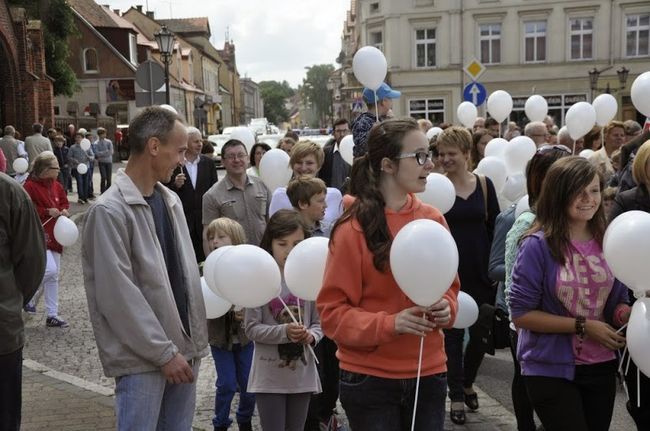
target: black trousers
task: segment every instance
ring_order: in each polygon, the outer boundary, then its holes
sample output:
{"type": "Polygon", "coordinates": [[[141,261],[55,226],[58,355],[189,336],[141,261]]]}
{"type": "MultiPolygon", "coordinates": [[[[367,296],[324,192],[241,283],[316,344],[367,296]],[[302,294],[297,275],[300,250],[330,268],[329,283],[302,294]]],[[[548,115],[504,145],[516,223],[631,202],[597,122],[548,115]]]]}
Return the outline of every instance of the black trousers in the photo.
{"type": "Polygon", "coordinates": [[[485,353],[480,337],[480,333],[476,323],[469,328],[469,342],[463,355],[464,329],[445,329],[445,349],[447,356],[447,381],[449,389],[449,397],[452,402],[463,402],[465,395],[464,388],[471,388],[476,378],[477,374],[485,353]]]}
{"type": "Polygon", "coordinates": [[[523,376],[521,374],[521,368],[517,358],[516,352],[518,336],[516,331],[510,329],[510,349],[514,365],[514,374],[511,389],[511,393],[518,431],[536,431],[534,419],[534,410],[528,396],[523,376]]]}
{"type": "Polygon", "coordinates": [[[309,407],[308,416],[305,425],[305,431],[319,431],[319,422],[327,422],[331,416],[335,408],[339,395],[339,362],[336,356],[337,347],[335,342],[324,336],[315,348],[315,352],[319,361],[318,370],[322,388],[322,392],[319,394],[312,395],[309,407]]]}
{"type": "Polygon", "coordinates": [[[616,384],[617,360],[591,365],[576,365],[575,380],[571,381],[561,378],[534,376],[524,376],[527,391],[534,408],[546,431],[608,431],[611,422],[616,392],[616,384]]]}
{"type": "Polygon", "coordinates": [[[4,355],[0,355],[0,431],[17,431],[20,429],[21,415],[21,406],[22,400],[21,395],[22,387],[22,347],[15,352],[4,355]]]}
{"type": "Polygon", "coordinates": [[[112,163],[102,162],[98,162],[100,173],[100,192],[103,193],[111,186],[112,181],[112,163]]]}

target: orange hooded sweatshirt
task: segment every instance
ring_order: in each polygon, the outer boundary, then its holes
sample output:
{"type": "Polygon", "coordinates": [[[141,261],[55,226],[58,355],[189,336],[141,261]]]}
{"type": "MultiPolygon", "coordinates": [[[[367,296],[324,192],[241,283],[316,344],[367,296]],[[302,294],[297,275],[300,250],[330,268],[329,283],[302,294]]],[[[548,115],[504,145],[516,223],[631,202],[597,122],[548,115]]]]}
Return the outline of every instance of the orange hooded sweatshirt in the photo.
{"type": "MultiPolygon", "coordinates": [[[[322,288],[317,300],[317,305],[321,318],[321,325],[325,334],[338,344],[337,355],[341,368],[348,371],[386,378],[401,379],[417,377],[420,337],[408,334],[396,334],[395,329],[395,318],[398,313],[415,305],[400,289],[390,270],[381,273],[373,266],[373,256],[367,247],[362,229],[356,219],[341,224],[332,237],[322,288]]],[[[430,219],[438,222],[448,229],[445,219],[438,210],[422,202],[410,194],[405,205],[398,213],[386,208],[385,212],[390,232],[393,238],[404,225],[416,219],[430,219]]],[[[428,333],[424,340],[422,376],[446,372],[446,356],[444,348],[444,336],[442,330],[438,329],[428,333]]],[[[457,276],[443,297],[450,301],[451,319],[448,328],[453,324],[457,310],[457,296],[461,286],[457,276]]]]}

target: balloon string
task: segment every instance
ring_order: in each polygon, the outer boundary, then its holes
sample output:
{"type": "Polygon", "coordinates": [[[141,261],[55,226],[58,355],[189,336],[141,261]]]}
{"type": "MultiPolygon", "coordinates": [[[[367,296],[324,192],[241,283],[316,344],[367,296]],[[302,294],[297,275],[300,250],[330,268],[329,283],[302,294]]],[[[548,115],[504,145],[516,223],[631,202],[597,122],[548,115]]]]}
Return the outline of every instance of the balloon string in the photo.
{"type": "Polygon", "coordinates": [[[623,351],[623,353],[621,357],[618,372],[620,373],[622,370],[625,357],[625,356],[627,352],[627,345],[626,345],[623,351]]]}
{"type": "Polygon", "coordinates": [[[377,94],[376,90],[373,90],[374,94],[375,109],[376,115],[376,122],[378,122],[380,121],[379,117],[378,108],[377,94]]]}
{"type": "Polygon", "coordinates": [[[42,225],[43,227],[55,217],[50,217],[49,219],[45,221],[42,225]]]}
{"type": "MultiPolygon", "coordinates": [[[[284,309],[287,311],[293,322],[297,324],[298,325],[300,325],[286,303],[285,302],[280,296],[277,297],[283,305],[284,309]]],[[[316,363],[316,364],[320,364],[311,345],[308,344],[306,345],[314,359],[316,363]]]]}
{"type": "Polygon", "coordinates": [[[304,324],[303,323],[301,315],[300,298],[296,298],[297,300],[298,319],[298,320],[300,324],[304,324]]]}
{"type": "MultiPolygon", "coordinates": [[[[502,130],[503,122],[499,123],[499,138],[502,138],[502,130]]],[[[504,121],[506,121],[505,119],[504,121]]]]}
{"type": "Polygon", "coordinates": [[[637,408],[639,408],[641,407],[640,398],[640,389],[641,391],[640,384],[640,370],[637,366],[637,408]]]}
{"type": "Polygon", "coordinates": [[[575,154],[576,141],[574,138],[573,142],[573,146],[572,155],[576,155],[575,154]]]}
{"type": "Polygon", "coordinates": [[[619,333],[629,325],[626,323],[617,330],[616,333],[619,333]]]}
{"type": "MultiPolygon", "coordinates": [[[[419,385],[421,373],[422,360],[423,352],[423,346],[424,336],[422,336],[420,340],[420,348],[419,353],[418,368],[416,382],[416,387],[414,403],[412,419],[411,431],[414,431],[416,418],[417,408],[419,393],[419,385]]],[[[426,318],[426,313],[424,313],[422,318],[426,318]]]]}

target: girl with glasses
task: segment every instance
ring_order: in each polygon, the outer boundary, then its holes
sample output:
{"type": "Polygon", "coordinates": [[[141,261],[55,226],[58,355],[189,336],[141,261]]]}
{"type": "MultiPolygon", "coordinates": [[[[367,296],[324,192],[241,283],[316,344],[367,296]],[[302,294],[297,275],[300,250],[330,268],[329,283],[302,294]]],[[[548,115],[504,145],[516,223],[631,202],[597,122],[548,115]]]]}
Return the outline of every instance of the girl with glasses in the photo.
{"type": "Polygon", "coordinates": [[[417,306],[401,291],[390,270],[389,257],[392,240],[403,226],[416,219],[431,219],[447,226],[444,218],[438,210],[421,202],[414,194],[425,190],[427,176],[433,168],[426,137],[413,119],[390,120],[374,125],[369,134],[367,154],[355,160],[351,174],[351,198],[346,210],[333,228],[322,290],[316,300],[325,334],[337,343],[340,363],[340,398],[352,430],[409,430],[414,406],[420,337],[424,337],[424,352],[415,430],[443,430],[446,384],[446,363],[441,328],[450,327],[456,316],[459,283],[457,278],[440,300],[429,308],[417,306]]]}

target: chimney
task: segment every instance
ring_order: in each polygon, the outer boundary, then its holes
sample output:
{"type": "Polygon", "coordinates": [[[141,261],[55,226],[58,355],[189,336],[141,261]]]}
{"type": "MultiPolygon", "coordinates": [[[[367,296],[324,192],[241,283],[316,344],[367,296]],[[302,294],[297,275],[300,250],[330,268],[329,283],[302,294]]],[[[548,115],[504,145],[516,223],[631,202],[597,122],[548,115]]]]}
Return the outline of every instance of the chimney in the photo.
{"type": "Polygon", "coordinates": [[[143,6],[141,5],[136,5],[136,10],[137,8],[138,12],[142,13],[142,10],[143,6]]]}
{"type": "Polygon", "coordinates": [[[114,9],[113,11],[116,15],[120,16],[120,9],[114,9]]]}
{"type": "Polygon", "coordinates": [[[146,14],[146,16],[153,20],[154,18],[155,20],[154,15],[154,11],[147,11],[146,14]]]}

